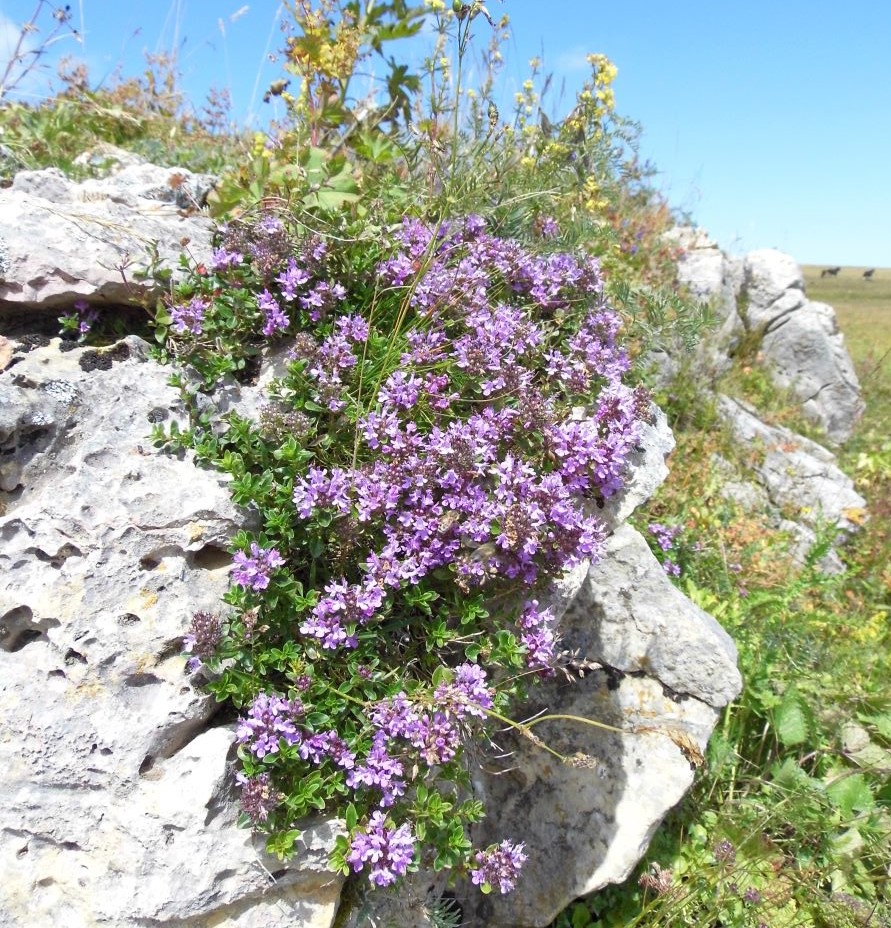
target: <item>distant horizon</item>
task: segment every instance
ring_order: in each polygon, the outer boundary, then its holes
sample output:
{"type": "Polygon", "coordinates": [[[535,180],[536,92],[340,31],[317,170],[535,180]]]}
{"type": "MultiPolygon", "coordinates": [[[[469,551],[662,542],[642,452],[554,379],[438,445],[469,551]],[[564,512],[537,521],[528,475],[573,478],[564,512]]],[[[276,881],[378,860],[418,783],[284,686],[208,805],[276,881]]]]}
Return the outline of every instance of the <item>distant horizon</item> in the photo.
{"type": "MultiPolygon", "coordinates": [[[[584,0],[561,0],[545,9],[539,0],[488,0],[492,16],[510,15],[512,28],[497,98],[510,101],[528,75],[528,60],[538,56],[556,88],[564,88],[561,117],[588,73],[585,52],[603,52],[617,64],[616,111],[642,125],[641,159],[655,164],[654,185],[674,209],[686,214],[727,253],[738,254],[773,246],[803,264],[818,266],[891,267],[891,189],[886,166],[891,163],[891,121],[889,117],[891,5],[851,0],[842,7],[829,0],[787,0],[782,4],[751,0],[743,13],[711,0],[683,0],[669,6],[657,0],[629,0],[623,5],[584,0]]],[[[283,5],[269,0],[248,4],[218,0],[210,16],[206,0],[113,4],[82,0],[73,8],[74,24],[83,34],[82,44],[58,43],[47,63],[68,52],[88,64],[93,81],[107,80],[119,65],[127,76],[144,71],[143,52],[177,51],[183,89],[197,108],[213,85],[231,89],[237,119],[255,127],[265,124],[279,101],[261,111],[263,90],[282,70],[267,58],[283,43],[278,27],[283,5]]],[[[20,23],[31,15],[34,0],[0,0],[0,59],[20,23]]],[[[480,17],[475,48],[485,47],[489,29],[480,17]]]]}

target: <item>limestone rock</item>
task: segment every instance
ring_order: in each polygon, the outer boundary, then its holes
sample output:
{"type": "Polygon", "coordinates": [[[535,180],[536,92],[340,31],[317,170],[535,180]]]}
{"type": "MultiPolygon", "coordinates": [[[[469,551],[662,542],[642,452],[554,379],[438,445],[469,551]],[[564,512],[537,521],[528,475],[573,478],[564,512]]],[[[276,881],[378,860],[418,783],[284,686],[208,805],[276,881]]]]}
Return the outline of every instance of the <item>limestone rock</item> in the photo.
{"type": "Polygon", "coordinates": [[[194,213],[212,185],[213,178],[178,168],[165,168],[145,163],[130,162],[112,176],[75,183],[57,169],[18,172],[11,187],[0,191],[0,239],[6,258],[0,278],[0,310],[4,304],[56,312],[67,309],[80,297],[97,304],[138,305],[158,292],[154,281],[139,279],[158,261],[170,270],[178,267],[179,258],[185,247],[197,262],[209,258],[212,226],[208,218],[194,213]]]}
{"type": "Polygon", "coordinates": [[[770,327],[782,316],[804,304],[804,282],[800,267],[792,257],[774,249],[761,249],[747,253],[744,265],[745,318],[748,328],[770,327]]]}
{"type": "MultiPolygon", "coordinates": [[[[724,372],[744,335],[754,336],[760,341],[756,362],[763,365],[778,388],[790,390],[799,401],[805,415],[824,429],[830,442],[839,443],[849,438],[864,409],[859,384],[831,306],[807,300],[801,269],[792,257],[772,248],[750,251],[742,262],[727,256],[701,230],[675,229],[674,236],[684,250],[678,269],[678,278],[697,298],[710,301],[719,321],[715,330],[705,336],[697,353],[708,373],[724,372]]],[[[654,358],[668,377],[678,371],[671,354],[666,358],[654,358]]]]}
{"type": "Polygon", "coordinates": [[[837,324],[833,307],[807,300],[801,271],[794,259],[778,251],[767,249],[749,253],[745,261],[745,283],[746,307],[743,315],[747,329],[762,333],[760,357],[778,387],[790,390],[800,401],[804,414],[824,429],[830,442],[841,442],[849,438],[864,409],[858,380],[837,324]]]}
{"type": "Polygon", "coordinates": [[[662,818],[689,787],[721,708],[739,693],[741,686],[734,645],[720,626],[672,585],[639,533],[624,525],[609,539],[606,557],[588,571],[584,584],[562,619],[563,646],[604,667],[571,682],[559,677],[539,688],[523,716],[533,718],[538,710],[602,722],[623,730],[621,735],[578,722],[542,723],[533,731],[575,764],[565,764],[529,741],[504,735],[498,746],[512,752],[498,772],[477,772],[476,787],[487,808],[498,811],[481,824],[473,838],[479,846],[504,839],[525,841],[529,860],[513,894],[481,897],[470,888],[462,896],[466,925],[493,928],[530,928],[547,925],[573,898],[626,878],[641,857],[662,818]]]}
{"type": "Polygon", "coordinates": [[[753,409],[740,401],[721,395],[718,401],[718,411],[740,443],[756,448],[764,454],[755,467],[758,481],[766,491],[771,503],[779,509],[794,512],[797,521],[812,529],[826,522],[837,526],[841,533],[855,531],[865,516],[866,501],[854,488],[852,480],[837,467],[835,456],[822,446],[782,427],[767,425],[758,418],[753,409]]]}
{"type": "Polygon", "coordinates": [[[809,419],[821,425],[830,441],[841,443],[848,438],[864,410],[858,378],[844,344],[844,337],[838,328],[834,310],[826,304],[807,301],[795,312],[776,322],[765,335],[762,344],[763,357],[777,386],[790,390],[800,399],[802,410],[809,419]]]}
{"type": "Polygon", "coordinates": [[[0,853],[0,927],[50,928],[61,923],[86,926],[221,925],[244,928],[300,924],[329,927],[336,908],[340,882],[324,865],[335,834],[330,822],[311,822],[305,831],[305,851],[286,867],[265,857],[248,831],[236,829],[228,760],[233,736],[227,728],[212,727],[216,704],[186,675],[181,640],[193,610],[216,610],[228,583],[228,540],[247,520],[232,504],[223,479],[183,458],[157,453],[148,440],[150,421],[178,415],[177,392],[167,384],[168,372],[146,359],[146,344],[132,336],[110,348],[60,351],[58,341],[14,358],[0,377],[0,707],[4,723],[0,743],[0,853]]]}
{"type": "Polygon", "coordinates": [[[599,514],[610,531],[628,519],[638,507],[647,502],[668,476],[667,458],[675,447],[675,441],[664,412],[653,404],[651,410],[652,422],[642,424],[641,439],[635,452],[629,456],[627,478],[621,490],[606,500],[599,514]]]}

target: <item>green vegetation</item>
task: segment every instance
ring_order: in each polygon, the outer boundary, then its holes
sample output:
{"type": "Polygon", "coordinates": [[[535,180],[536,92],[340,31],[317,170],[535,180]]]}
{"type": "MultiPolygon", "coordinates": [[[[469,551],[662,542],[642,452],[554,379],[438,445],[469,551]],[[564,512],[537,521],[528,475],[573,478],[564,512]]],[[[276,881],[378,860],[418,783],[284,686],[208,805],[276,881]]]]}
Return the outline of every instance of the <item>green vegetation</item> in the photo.
{"type": "MultiPolygon", "coordinates": [[[[233,659],[215,690],[247,707],[265,682],[286,692],[273,709],[294,734],[298,698],[310,705],[315,731],[328,730],[346,715],[350,748],[365,754],[371,734],[351,706],[392,698],[401,685],[422,708],[437,687],[456,687],[455,664],[488,661],[502,692],[492,703],[466,670],[460,681],[478,696],[477,708],[500,712],[519,683],[497,673],[521,668],[530,648],[442,573],[393,595],[386,622],[405,624],[404,677],[377,652],[371,626],[361,625],[362,644],[330,686],[322,650],[300,649],[283,635],[284,612],[313,613],[336,558],[346,563],[371,530],[316,511],[305,537],[296,537],[289,511],[310,461],[345,468],[372,461],[356,436],[372,392],[390,376],[410,334],[424,328],[408,308],[421,276],[436,262],[432,248],[423,248],[399,285],[377,293],[369,271],[392,254],[405,215],[431,229],[479,212],[494,236],[518,241],[531,262],[565,252],[581,263],[596,256],[605,271],[608,299],[624,318],[631,356],[643,359],[647,345],[671,332],[692,342],[707,317],[673,293],[675,255],[662,237],[676,217],[652,190],[635,154],[635,127],[615,115],[612,94],[615,69],[604,56],[590,56],[591,76],[568,117],[553,125],[540,117],[546,85],[535,61],[512,114],[499,114],[490,97],[507,22],[494,22],[480,2],[418,6],[396,0],[374,5],[328,0],[292,6],[296,37],[285,50],[286,71],[301,89],[269,88],[288,104],[287,124],[248,139],[230,129],[223,99],[196,113],[177,91],[175,61],[155,59],[145,74],[100,93],[82,72],[66,75],[60,95],[35,107],[0,102],[5,178],[21,168],[55,165],[76,175],[75,156],[102,141],[154,158],[224,174],[212,212],[231,220],[217,268],[198,270],[156,309],[158,351],[191,367],[178,381],[193,398],[225,375],[249,381],[269,340],[296,328],[330,340],[333,320],[296,311],[281,323],[287,254],[298,255],[312,284],[341,282],[352,314],[379,307],[384,327],[359,341],[362,365],[336,385],[353,390],[341,409],[330,408],[307,373],[309,358],[296,358],[258,429],[234,417],[224,438],[197,406],[191,432],[158,437],[193,448],[231,473],[241,501],[257,501],[265,519],[263,535],[234,539],[244,582],[229,596],[227,616],[196,618],[192,642],[208,665],[233,659]],[[411,33],[438,7],[436,49],[419,75],[385,56],[388,41],[411,33]],[[357,64],[379,54],[388,64],[387,97],[373,112],[361,110],[349,94],[357,64]],[[476,87],[464,86],[471,25],[491,36],[488,72],[476,87]],[[326,238],[344,243],[336,259],[320,258],[313,248],[326,238]],[[438,645],[425,651],[417,622],[435,626],[438,645]],[[279,548],[304,572],[298,577],[281,568],[279,548]],[[278,636],[269,646],[253,641],[267,626],[278,636]],[[226,264],[236,252],[251,260],[226,264]]],[[[842,553],[847,572],[827,577],[817,566],[832,538],[827,529],[802,567],[791,562],[786,535],[722,498],[711,455],[733,453],[700,384],[680,381],[660,396],[679,441],[668,482],[636,521],[661,524],[666,551],[653,539],[656,554],[677,568],[679,586],[726,627],[738,644],[746,689],[720,722],[693,790],[663,825],[641,865],[627,882],[576,902],[557,918],[555,928],[688,925],[736,928],[881,925],[891,920],[891,722],[889,602],[891,579],[891,271],[879,269],[871,281],[847,267],[836,278],[819,278],[819,269],[806,269],[808,295],[835,305],[863,386],[868,412],[839,461],[869,501],[870,518],[842,553]]],[[[295,743],[279,748],[285,771],[256,753],[247,734],[241,748],[255,825],[270,819],[271,846],[286,855],[297,836],[281,823],[310,808],[332,808],[348,794],[333,762],[301,777],[295,743]]],[[[439,866],[481,870],[453,819],[473,820],[482,811],[462,798],[464,782],[455,767],[453,792],[426,775],[410,785],[416,836],[425,831],[439,866]]],[[[726,383],[784,422],[796,421],[789,398],[777,394],[749,358],[740,357],[726,383]]],[[[354,841],[338,848],[337,866],[362,860],[367,792],[345,806],[354,841]]],[[[548,338],[578,331],[573,312],[538,308],[548,338]]],[[[397,870],[411,862],[404,826],[380,817],[375,834],[400,843],[397,870]]],[[[450,369],[464,404],[479,401],[466,377],[450,369]]],[[[422,432],[436,417],[432,395],[421,409],[422,432]]]]}
{"type": "MultiPolygon", "coordinates": [[[[737,643],[746,688],[711,740],[705,767],[696,786],[663,825],[631,880],[572,905],[555,923],[555,928],[697,925],[748,928],[798,926],[832,927],[888,924],[891,854],[891,701],[887,669],[891,660],[891,379],[891,273],[879,270],[871,283],[858,274],[820,280],[819,269],[805,269],[807,294],[835,305],[863,388],[866,411],[856,434],[841,452],[839,462],[868,501],[869,520],[841,552],[847,571],[838,577],[825,576],[816,566],[832,536],[827,534],[815,545],[803,570],[790,561],[786,536],[721,498],[718,478],[709,479],[711,454],[734,452],[714,422],[709,403],[691,384],[662,398],[678,440],[669,479],[639,519],[641,526],[654,519],[680,528],[673,551],[656,553],[681,565],[680,588],[722,622],[737,643]]],[[[722,386],[734,385],[774,419],[796,423],[799,415],[747,358],[741,358],[722,386]]]]}

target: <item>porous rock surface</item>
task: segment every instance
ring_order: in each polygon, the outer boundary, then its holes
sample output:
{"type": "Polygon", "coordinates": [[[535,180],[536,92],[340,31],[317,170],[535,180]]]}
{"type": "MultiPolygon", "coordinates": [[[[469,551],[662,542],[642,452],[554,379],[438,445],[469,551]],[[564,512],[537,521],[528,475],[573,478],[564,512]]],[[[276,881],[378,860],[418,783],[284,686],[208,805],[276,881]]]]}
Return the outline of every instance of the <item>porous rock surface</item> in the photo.
{"type": "Polygon", "coordinates": [[[113,165],[108,176],[73,183],[58,168],[19,172],[8,189],[0,189],[0,306],[59,311],[68,310],[77,299],[86,299],[95,305],[138,305],[158,292],[156,281],[142,277],[160,262],[168,269],[175,269],[185,248],[198,263],[209,258],[212,226],[208,218],[198,213],[215,179],[177,167],[161,167],[113,149],[103,154],[103,163],[113,165]]]}
{"type": "Polygon", "coordinates": [[[841,533],[855,532],[865,517],[866,501],[854,488],[853,481],[837,466],[835,456],[821,445],[783,427],[768,425],[760,420],[753,409],[742,401],[725,396],[718,396],[718,413],[730,428],[736,441],[744,447],[755,451],[753,468],[757,481],[775,507],[793,516],[795,521],[813,529],[827,523],[836,526],[841,533]]]}
{"type": "Polygon", "coordinates": [[[792,257],[774,249],[762,249],[749,252],[742,261],[726,255],[702,231],[683,229],[674,233],[684,251],[678,270],[679,278],[698,298],[711,301],[720,323],[703,348],[713,370],[720,371],[726,367],[728,355],[735,353],[742,340],[756,338],[759,346],[754,361],[764,365],[777,387],[789,390],[799,400],[803,413],[825,431],[828,441],[840,444],[849,438],[864,409],[859,383],[831,306],[807,299],[801,269],[792,257]]]}
{"type": "Polygon", "coordinates": [[[232,730],[215,719],[216,704],[185,672],[181,639],[193,610],[216,610],[228,583],[228,539],[245,523],[218,474],[197,468],[189,458],[156,453],[148,439],[151,421],[177,416],[177,393],[167,385],[168,371],[145,359],[146,344],[132,336],[108,349],[60,351],[58,340],[30,352],[16,349],[0,380],[0,710],[4,723],[0,739],[0,927],[47,928],[54,926],[165,926],[259,928],[300,925],[329,928],[338,903],[341,879],[327,870],[327,857],[335,836],[334,824],[319,819],[307,825],[300,854],[285,866],[264,854],[261,843],[235,824],[237,806],[231,795],[232,730]]]}
{"type": "Polygon", "coordinates": [[[463,897],[465,925],[492,928],[543,928],[574,898],[626,878],[644,853],[659,823],[689,788],[721,709],[741,691],[734,644],[720,626],[672,585],[640,534],[625,524],[609,538],[605,558],[585,571],[580,588],[560,621],[564,647],[592,666],[584,675],[559,676],[538,688],[523,714],[532,719],[539,712],[564,716],[537,726],[534,734],[575,763],[564,763],[531,741],[507,732],[499,737],[498,745],[510,753],[496,770],[491,764],[475,773],[476,788],[487,808],[497,811],[483,822],[474,837],[481,846],[504,837],[525,841],[529,859],[515,890],[507,896],[481,896],[468,890],[463,897]],[[589,725],[584,719],[622,729],[620,733],[589,725]]]}

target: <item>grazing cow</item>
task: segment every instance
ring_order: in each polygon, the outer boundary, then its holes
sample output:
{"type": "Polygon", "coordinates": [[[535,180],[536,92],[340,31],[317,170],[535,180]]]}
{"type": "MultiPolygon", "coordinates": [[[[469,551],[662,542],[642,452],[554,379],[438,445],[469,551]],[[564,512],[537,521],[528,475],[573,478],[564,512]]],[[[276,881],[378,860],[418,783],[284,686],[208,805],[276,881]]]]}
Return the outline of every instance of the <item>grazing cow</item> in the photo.
{"type": "Polygon", "coordinates": [[[870,280],[872,279],[875,272],[875,268],[871,268],[863,271],[863,278],[870,280]]]}
{"type": "Polygon", "coordinates": [[[827,268],[821,271],[821,278],[828,277],[826,276],[835,277],[840,273],[841,267],[836,266],[836,267],[827,268]]]}

